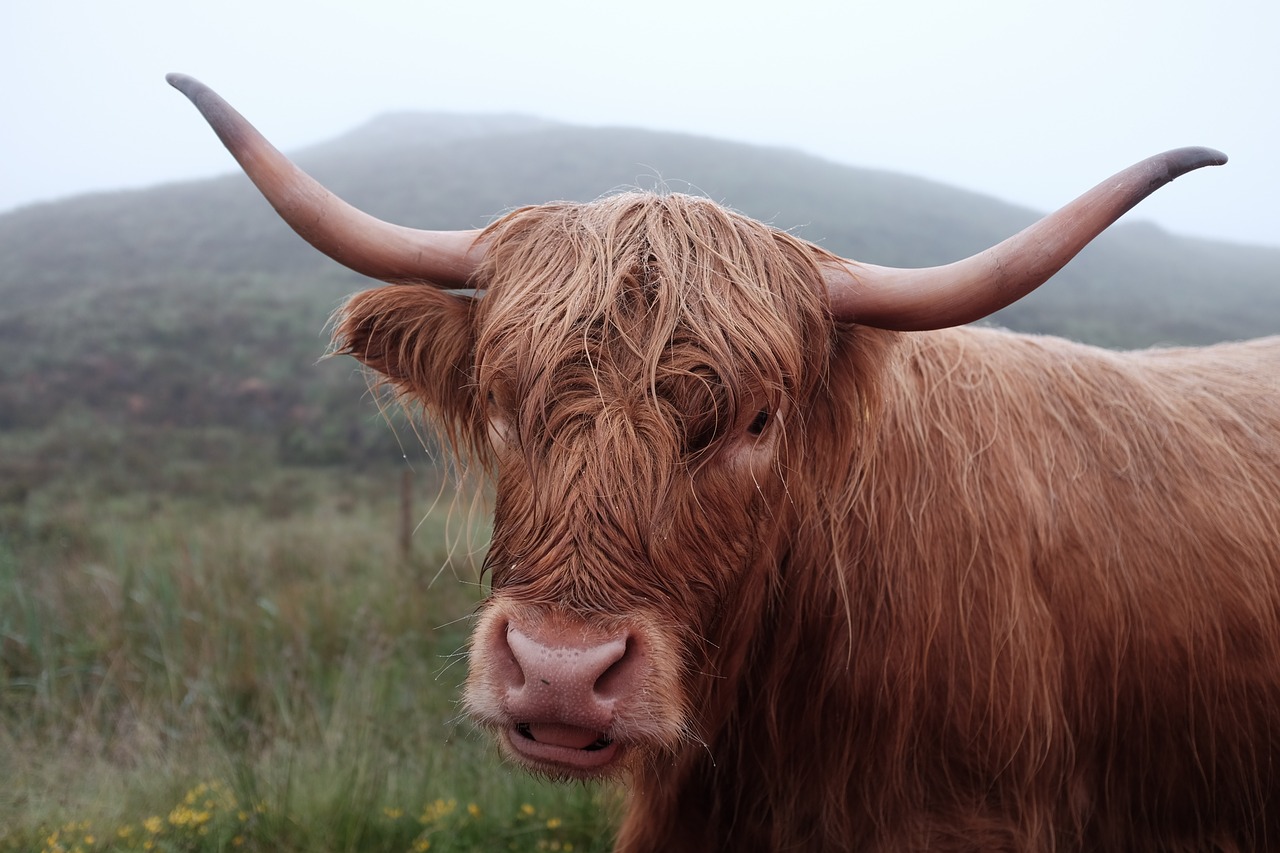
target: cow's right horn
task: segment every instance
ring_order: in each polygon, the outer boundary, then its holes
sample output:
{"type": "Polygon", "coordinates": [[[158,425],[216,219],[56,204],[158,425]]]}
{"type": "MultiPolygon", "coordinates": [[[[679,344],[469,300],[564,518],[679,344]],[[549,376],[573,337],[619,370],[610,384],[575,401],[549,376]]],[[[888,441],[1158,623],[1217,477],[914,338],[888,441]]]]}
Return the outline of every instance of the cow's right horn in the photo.
{"type": "Polygon", "coordinates": [[[833,315],[866,325],[902,331],[920,331],[964,324],[985,317],[1025,296],[1061,269],[1082,248],[1138,202],[1174,178],[1200,167],[1226,163],[1226,155],[1208,148],[1181,148],[1150,157],[1112,176],[1072,202],[990,249],[945,266],[921,269],[896,269],[840,259],[825,271],[833,315]]]}
{"type": "Polygon", "coordinates": [[[347,204],[298,168],[213,90],[189,76],[169,73],[166,80],[191,100],[258,188],[289,226],[308,242],[338,262],[366,276],[389,282],[426,282],[442,287],[457,288],[466,287],[483,254],[483,249],[474,243],[480,231],[432,231],[413,229],[384,222],[347,204]]]}

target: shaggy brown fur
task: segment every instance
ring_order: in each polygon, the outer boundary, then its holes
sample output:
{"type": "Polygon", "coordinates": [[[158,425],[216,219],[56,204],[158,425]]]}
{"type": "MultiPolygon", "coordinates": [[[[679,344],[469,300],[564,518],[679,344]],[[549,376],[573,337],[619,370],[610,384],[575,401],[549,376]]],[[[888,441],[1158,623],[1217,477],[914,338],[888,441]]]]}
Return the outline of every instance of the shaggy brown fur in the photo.
{"type": "MultiPolygon", "coordinates": [[[[1280,845],[1280,338],[1211,348],[1118,354],[1056,340],[973,328],[903,335],[830,320],[817,248],[697,198],[627,193],[587,205],[549,205],[516,211],[489,228],[480,300],[451,296],[429,287],[389,286],[356,295],[340,314],[339,342],[441,423],[460,453],[480,460],[497,479],[495,533],[488,562],[495,590],[476,627],[479,638],[512,620],[579,620],[586,630],[626,623],[651,638],[645,696],[623,708],[614,735],[626,742],[630,803],[619,850],[1256,850],[1280,845]]],[[[505,725],[485,643],[475,642],[467,703],[483,725],[505,725]]]]}

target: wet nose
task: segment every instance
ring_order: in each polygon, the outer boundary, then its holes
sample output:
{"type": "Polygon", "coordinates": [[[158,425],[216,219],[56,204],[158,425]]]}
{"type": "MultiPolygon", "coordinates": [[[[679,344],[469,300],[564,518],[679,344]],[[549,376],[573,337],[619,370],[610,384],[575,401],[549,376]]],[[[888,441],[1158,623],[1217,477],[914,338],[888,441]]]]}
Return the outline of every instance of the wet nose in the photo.
{"type": "Polygon", "coordinates": [[[513,666],[509,667],[507,690],[508,709],[517,719],[556,722],[579,726],[607,727],[616,701],[636,688],[642,663],[632,638],[625,630],[604,636],[593,636],[580,629],[568,628],[553,630],[532,631],[510,623],[501,637],[513,666]]]}

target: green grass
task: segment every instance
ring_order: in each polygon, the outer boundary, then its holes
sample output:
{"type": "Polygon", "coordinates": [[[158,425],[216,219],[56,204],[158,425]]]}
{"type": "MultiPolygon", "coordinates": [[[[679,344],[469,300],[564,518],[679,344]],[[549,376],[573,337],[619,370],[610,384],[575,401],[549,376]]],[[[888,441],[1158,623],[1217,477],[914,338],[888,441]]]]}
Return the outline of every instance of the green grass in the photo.
{"type": "Polygon", "coordinates": [[[361,476],[335,470],[258,471],[257,484],[233,500],[121,492],[109,497],[67,483],[26,493],[0,511],[0,779],[0,850],[316,851],[608,850],[617,795],[611,790],[543,783],[501,764],[494,747],[462,718],[457,701],[466,666],[462,653],[479,593],[477,568],[486,530],[446,493],[433,503],[420,497],[421,523],[408,558],[397,547],[399,475],[361,476]]]}

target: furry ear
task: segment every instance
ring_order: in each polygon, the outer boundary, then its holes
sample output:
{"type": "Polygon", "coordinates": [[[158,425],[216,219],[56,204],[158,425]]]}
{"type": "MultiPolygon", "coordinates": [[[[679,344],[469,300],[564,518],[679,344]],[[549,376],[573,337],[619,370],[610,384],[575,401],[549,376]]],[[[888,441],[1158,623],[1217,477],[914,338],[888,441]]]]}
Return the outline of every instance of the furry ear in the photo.
{"type": "Polygon", "coordinates": [[[417,399],[435,416],[447,423],[467,422],[474,407],[471,374],[475,334],[473,321],[474,301],[470,296],[460,296],[425,285],[390,285],[364,291],[351,297],[335,314],[333,341],[336,353],[351,355],[384,377],[400,396],[417,399]]]}

